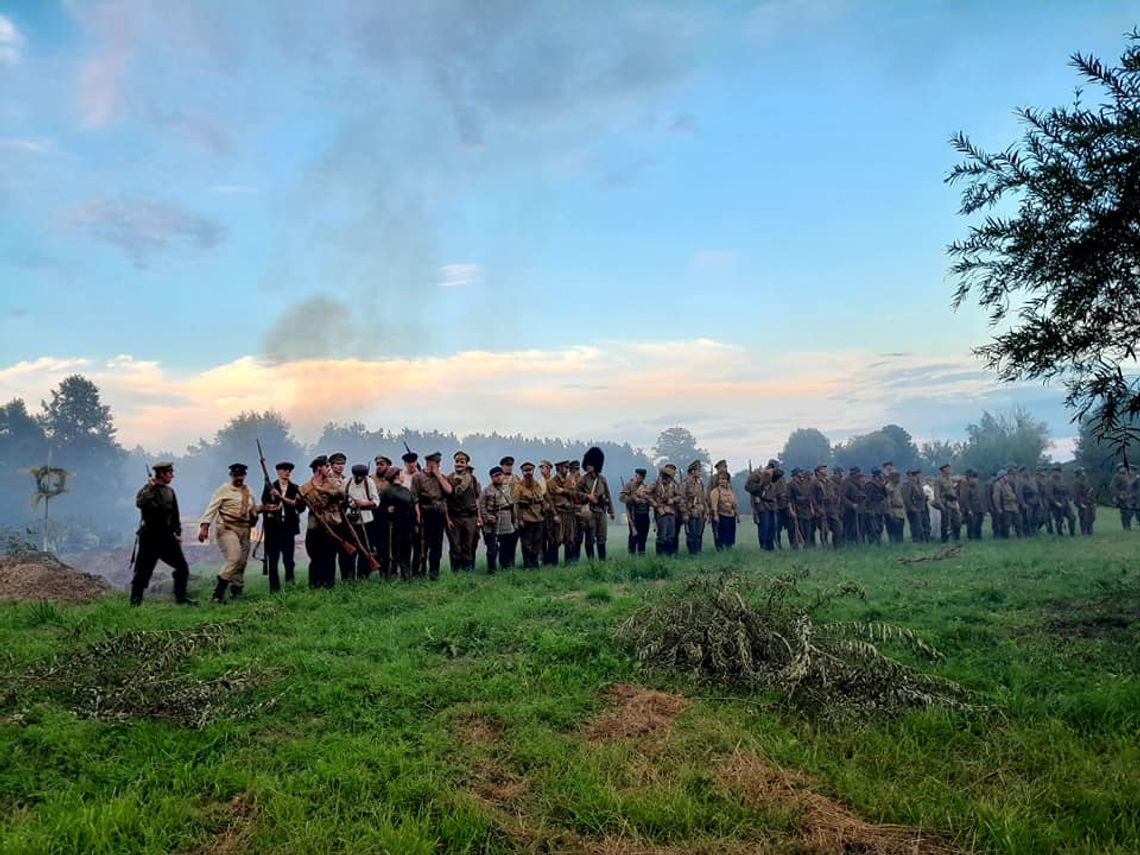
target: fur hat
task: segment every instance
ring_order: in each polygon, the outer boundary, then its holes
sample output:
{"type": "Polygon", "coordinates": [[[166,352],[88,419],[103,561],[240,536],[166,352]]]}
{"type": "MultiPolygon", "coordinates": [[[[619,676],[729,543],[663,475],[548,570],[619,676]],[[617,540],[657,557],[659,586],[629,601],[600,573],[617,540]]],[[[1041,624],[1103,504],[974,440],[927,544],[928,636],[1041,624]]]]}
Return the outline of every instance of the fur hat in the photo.
{"type": "Polygon", "coordinates": [[[585,469],[592,465],[596,473],[601,473],[604,465],[605,455],[603,450],[595,446],[588,449],[583,456],[582,461],[582,468],[585,469]]]}

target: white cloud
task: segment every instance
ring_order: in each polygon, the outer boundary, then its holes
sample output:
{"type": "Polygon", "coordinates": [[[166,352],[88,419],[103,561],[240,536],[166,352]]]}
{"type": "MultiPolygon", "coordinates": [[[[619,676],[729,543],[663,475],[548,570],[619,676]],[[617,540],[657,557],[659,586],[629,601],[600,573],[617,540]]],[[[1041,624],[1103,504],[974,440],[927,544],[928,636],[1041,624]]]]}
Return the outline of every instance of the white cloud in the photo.
{"type": "Polygon", "coordinates": [[[18,64],[22,58],[24,39],[23,35],[10,18],[0,14],[0,66],[10,66],[18,64]]]}
{"type": "Polygon", "coordinates": [[[438,286],[443,287],[462,287],[479,285],[482,281],[483,272],[480,265],[473,263],[454,263],[444,265],[439,268],[439,277],[438,286]]]}
{"type": "Polygon", "coordinates": [[[663,428],[684,423],[718,456],[728,457],[734,466],[779,450],[790,431],[799,426],[817,426],[835,441],[897,421],[917,436],[928,436],[949,405],[971,420],[985,407],[998,409],[1015,390],[997,385],[968,355],[953,359],[901,354],[886,357],[869,352],[772,354],[707,339],[660,342],[604,342],[552,350],[471,351],[414,359],[313,359],[279,363],[248,356],[195,373],[169,369],[159,363],[121,355],[104,362],[46,357],[0,369],[0,401],[16,396],[37,402],[66,375],[80,371],[98,384],[116,417],[124,444],[174,449],[212,433],[241,410],[280,409],[303,439],[314,439],[325,422],[359,420],[374,426],[404,425],[465,433],[492,431],[576,438],[611,438],[649,447],[663,428]]]}
{"type": "Polygon", "coordinates": [[[0,138],[0,151],[12,151],[33,154],[38,154],[47,153],[51,148],[50,140],[42,139],[10,138],[0,138]]]}

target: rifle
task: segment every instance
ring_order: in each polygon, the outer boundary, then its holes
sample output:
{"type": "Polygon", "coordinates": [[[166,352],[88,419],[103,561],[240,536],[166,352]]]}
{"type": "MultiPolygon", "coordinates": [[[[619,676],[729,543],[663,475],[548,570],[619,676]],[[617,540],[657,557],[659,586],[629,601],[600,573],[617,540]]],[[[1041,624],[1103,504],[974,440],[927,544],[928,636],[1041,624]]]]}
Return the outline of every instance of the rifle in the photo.
{"type": "Polygon", "coordinates": [[[332,527],[319,511],[314,507],[313,503],[308,503],[310,515],[318,520],[326,532],[343,551],[350,557],[355,554],[356,549],[336,533],[332,527]]]}
{"type": "MultiPolygon", "coordinates": [[[[407,454],[414,454],[410,448],[406,440],[404,440],[403,445],[407,454]]],[[[422,467],[419,461],[417,455],[417,460],[416,465],[417,471],[422,471],[422,467]]]]}
{"type": "MultiPolygon", "coordinates": [[[[132,550],[129,561],[128,569],[133,568],[137,558],[137,553],[139,544],[140,532],[144,521],[140,508],[140,516],[139,525],[136,530],[132,550]]],[[[144,464],[148,481],[153,477],[150,465],[144,464]]]]}
{"type": "MultiPolygon", "coordinates": [[[[631,537],[635,537],[634,525],[632,519],[632,510],[631,512],[632,503],[627,503],[626,506],[627,510],[626,512],[628,532],[631,537]]],[[[621,483],[622,491],[623,493],[625,489],[624,477],[618,476],[621,483]]]]}

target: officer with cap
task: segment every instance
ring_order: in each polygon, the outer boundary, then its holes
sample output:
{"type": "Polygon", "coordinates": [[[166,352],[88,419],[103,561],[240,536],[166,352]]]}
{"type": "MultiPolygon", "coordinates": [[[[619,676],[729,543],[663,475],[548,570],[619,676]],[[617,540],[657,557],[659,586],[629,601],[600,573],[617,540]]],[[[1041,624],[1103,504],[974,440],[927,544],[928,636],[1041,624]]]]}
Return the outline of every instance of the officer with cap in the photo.
{"type": "Polygon", "coordinates": [[[705,524],[709,514],[707,492],[701,480],[702,466],[701,461],[695,460],[688,465],[686,477],[679,489],[682,522],[685,527],[687,550],[690,555],[701,554],[705,524]]]}
{"type": "MultiPolygon", "coordinates": [[[[410,571],[411,576],[417,577],[423,575],[424,571],[422,547],[423,543],[418,518],[415,524],[415,531],[412,538],[412,553],[410,571]]],[[[403,464],[402,476],[404,484],[410,491],[413,479],[417,473],[421,471],[418,454],[412,451],[408,451],[400,457],[403,464]]]]}
{"type": "Polygon", "coordinates": [[[577,536],[578,522],[575,512],[575,503],[576,489],[570,477],[570,461],[562,460],[555,463],[555,474],[544,484],[547,494],[547,499],[554,509],[557,527],[556,537],[557,545],[563,548],[564,563],[569,564],[574,560],[573,551],[577,536]]]}
{"type": "Polygon", "coordinates": [[[278,566],[283,563],[286,584],[293,584],[295,580],[295,539],[299,531],[299,512],[304,507],[299,498],[299,487],[290,480],[295,467],[292,462],[283,461],[275,464],[276,480],[265,484],[262,491],[263,525],[264,548],[271,592],[280,591],[281,584],[278,566]]]}
{"type": "Polygon", "coordinates": [[[337,536],[342,538],[348,536],[344,525],[343,510],[347,497],[337,482],[329,477],[329,464],[326,455],[319,455],[310,462],[312,477],[299,488],[299,495],[309,512],[305,540],[306,552],[310,560],[308,581],[310,588],[331,588],[335,586],[336,574],[337,536]]]}
{"type": "Polygon", "coordinates": [[[262,508],[256,502],[250,489],[245,483],[248,467],[240,462],[229,466],[230,480],[216,489],[200,519],[198,537],[199,543],[208,540],[210,525],[214,526],[215,539],[224,558],[224,565],[217,578],[217,583],[212,598],[215,603],[224,604],[226,589],[230,586],[232,598],[239,596],[244,586],[244,573],[250,550],[250,532],[262,508]]]}
{"type": "Polygon", "coordinates": [[[645,554],[650,524],[650,516],[649,487],[646,483],[647,470],[643,468],[635,468],[633,479],[624,485],[619,495],[619,501],[626,506],[629,532],[628,543],[628,552],[632,555],[641,555],[645,554]]]}
{"type": "Polygon", "coordinates": [[[496,572],[502,555],[500,537],[515,534],[517,527],[517,516],[510,488],[505,485],[503,469],[499,466],[494,466],[489,469],[489,483],[482,492],[480,499],[480,516],[483,522],[482,530],[486,549],[488,573],[492,575],[496,572]]]}
{"type": "Polygon", "coordinates": [[[425,457],[425,468],[412,478],[411,492],[415,501],[417,520],[420,529],[421,549],[429,578],[435,580],[439,578],[444,533],[449,527],[447,500],[454,488],[440,469],[442,452],[435,452],[425,457]]]}
{"type": "MultiPolygon", "coordinates": [[[[500,554],[500,565],[504,568],[510,568],[515,565],[520,534],[517,529],[513,532],[500,535],[498,539],[500,554]]],[[[499,465],[502,471],[502,483],[513,496],[514,488],[520,480],[512,471],[516,460],[513,456],[507,455],[501,458],[499,465]]]]}
{"type": "Polygon", "coordinates": [[[158,560],[173,568],[174,600],[181,605],[195,606],[196,602],[187,596],[189,568],[181,547],[182,531],[177,497],[170,485],[174,476],[173,463],[165,461],[153,464],[153,474],[136,495],[136,506],[140,509],[142,523],[138,533],[138,548],[131,585],[130,605],[140,606],[158,560]]]}
{"type": "Polygon", "coordinates": [[[454,471],[447,477],[452,489],[447,498],[449,524],[447,534],[449,545],[449,560],[452,572],[471,571],[475,568],[476,552],[480,530],[483,524],[480,512],[481,485],[470,467],[470,456],[461,450],[453,454],[454,471]]]}
{"type": "Polygon", "coordinates": [[[654,521],[656,530],[655,547],[656,554],[669,556],[677,554],[678,540],[677,524],[680,513],[680,499],[678,487],[675,480],[677,469],[672,463],[668,463],[658,469],[658,477],[648,491],[649,502],[654,512],[654,521]]]}
{"type": "Polygon", "coordinates": [[[527,460],[521,465],[522,477],[513,488],[512,497],[517,508],[524,569],[538,569],[541,557],[544,514],[545,494],[541,483],[534,476],[535,465],[527,460]]]}
{"type": "Polygon", "coordinates": [[[549,487],[553,479],[554,464],[546,459],[541,459],[538,466],[540,475],[536,478],[543,486],[545,500],[544,507],[542,562],[543,566],[558,566],[558,551],[560,543],[560,526],[558,517],[549,487]]]}

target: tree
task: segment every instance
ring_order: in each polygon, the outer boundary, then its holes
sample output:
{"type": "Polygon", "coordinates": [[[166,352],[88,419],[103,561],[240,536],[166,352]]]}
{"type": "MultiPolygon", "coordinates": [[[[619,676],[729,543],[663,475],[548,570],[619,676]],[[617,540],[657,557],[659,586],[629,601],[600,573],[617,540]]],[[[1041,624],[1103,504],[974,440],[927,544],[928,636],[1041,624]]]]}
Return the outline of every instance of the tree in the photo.
{"type": "Polygon", "coordinates": [[[676,426],[665,430],[660,433],[653,451],[658,465],[670,462],[683,471],[693,460],[698,460],[707,465],[711,461],[707,451],[698,447],[696,438],[687,428],[676,426]]]}
{"type": "Polygon", "coordinates": [[[829,464],[831,460],[831,451],[830,442],[824,434],[815,428],[797,428],[789,436],[781,453],[782,467],[789,472],[795,467],[810,469],[820,464],[829,464]]]}
{"type": "Polygon", "coordinates": [[[867,471],[889,461],[902,471],[912,468],[918,463],[918,454],[910,434],[902,428],[892,424],[870,433],[853,437],[844,443],[838,444],[833,448],[834,465],[846,468],[857,467],[867,471]]]}
{"type": "Polygon", "coordinates": [[[957,469],[960,455],[963,449],[963,444],[944,440],[933,440],[929,442],[924,442],[919,449],[919,464],[926,474],[935,472],[943,465],[948,463],[953,467],[957,469]]]}
{"type": "Polygon", "coordinates": [[[983,478],[1010,465],[1034,467],[1046,460],[1045,451],[1049,444],[1049,430],[1045,422],[1035,421],[1029,413],[1020,407],[1015,407],[1010,411],[994,415],[985,411],[978,423],[968,425],[966,429],[968,440],[961,448],[958,463],[961,468],[974,468],[983,478]]]}
{"type": "Polygon", "coordinates": [[[1108,496],[1110,483],[1115,472],[1116,462],[1119,456],[1111,444],[1099,436],[1095,426],[1090,419],[1082,419],[1079,423],[1079,433],[1074,452],[1075,464],[1085,469],[1090,483],[1097,495],[1108,496]]]}
{"type": "Polygon", "coordinates": [[[1100,103],[1089,108],[1080,89],[1072,105],[1045,111],[1029,108],[1016,111],[1024,130],[1021,140],[996,154],[980,149],[961,131],[951,141],[964,160],[947,175],[947,184],[964,184],[960,213],[968,217],[988,211],[981,223],[970,227],[967,238],[950,244],[951,272],[956,279],[955,308],[973,298],[989,312],[991,325],[1003,330],[977,351],[1003,380],[1036,379],[1063,381],[1068,405],[1123,455],[1137,437],[1134,419],[1140,412],[1140,388],[1136,375],[1136,345],[1140,338],[1140,45],[1140,32],[1133,29],[1118,67],[1107,67],[1096,57],[1073,54],[1071,64],[1100,97],[1100,103]]]}

